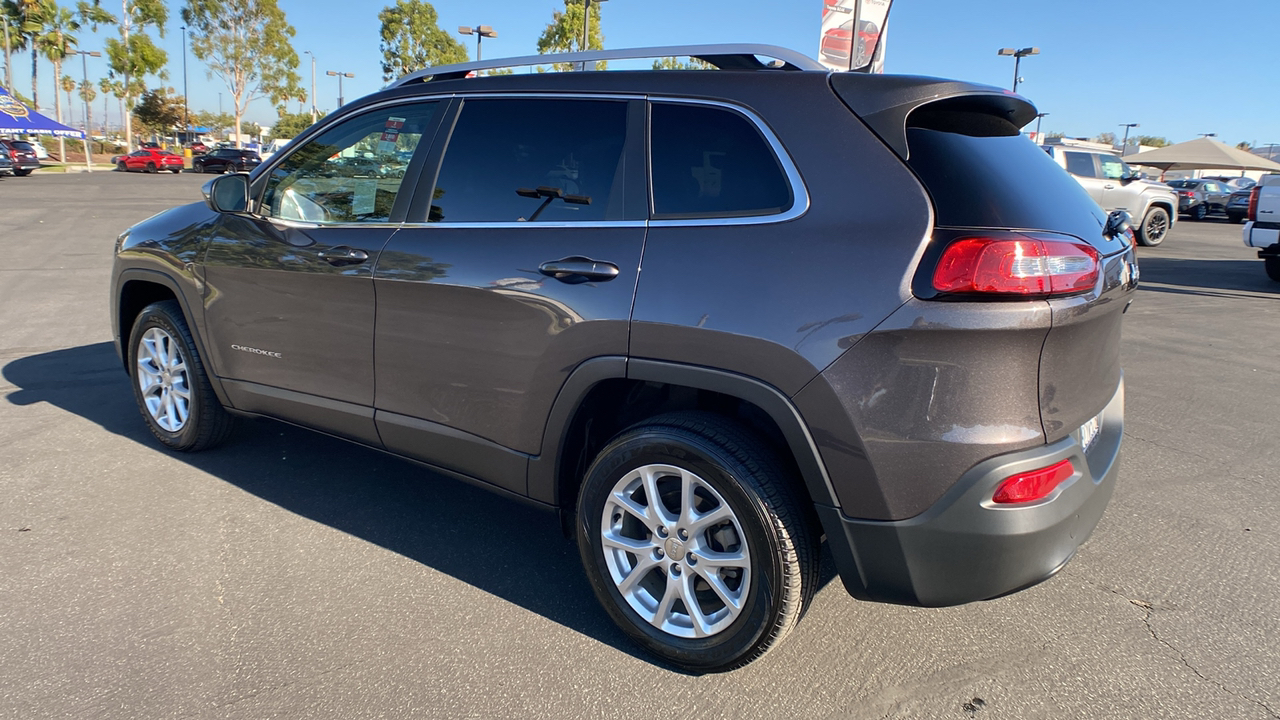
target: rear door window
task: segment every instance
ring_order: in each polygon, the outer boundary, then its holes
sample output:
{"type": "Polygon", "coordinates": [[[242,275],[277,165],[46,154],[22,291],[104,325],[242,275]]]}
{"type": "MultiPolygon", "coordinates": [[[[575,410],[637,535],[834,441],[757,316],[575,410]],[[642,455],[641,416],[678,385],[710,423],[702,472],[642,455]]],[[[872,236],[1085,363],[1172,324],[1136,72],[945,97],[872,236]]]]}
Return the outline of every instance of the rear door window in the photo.
{"type": "Polygon", "coordinates": [[[1086,153],[1066,151],[1064,154],[1066,163],[1066,167],[1068,172],[1079,177],[1092,178],[1097,178],[1097,173],[1094,161],[1094,155],[1086,153]]]}
{"type": "Polygon", "coordinates": [[[742,114],[725,108],[703,105],[655,102],[651,111],[651,149],[653,218],[665,219],[760,216],[781,213],[793,204],[793,193],[779,160],[755,124],[742,114]]]}
{"type": "Polygon", "coordinates": [[[532,223],[589,222],[625,219],[624,147],[626,140],[628,102],[623,100],[480,98],[465,101],[446,147],[428,217],[428,222],[528,222],[532,223]]]}

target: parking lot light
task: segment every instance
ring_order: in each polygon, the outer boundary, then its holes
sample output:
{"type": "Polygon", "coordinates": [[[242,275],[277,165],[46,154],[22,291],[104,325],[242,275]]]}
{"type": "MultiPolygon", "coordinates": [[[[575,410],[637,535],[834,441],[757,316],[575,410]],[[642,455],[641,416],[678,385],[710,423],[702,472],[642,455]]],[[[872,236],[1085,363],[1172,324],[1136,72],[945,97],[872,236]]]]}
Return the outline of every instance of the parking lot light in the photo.
{"type": "Polygon", "coordinates": [[[482,60],[481,47],[482,38],[496,38],[497,34],[490,25],[478,25],[473,27],[463,26],[459,26],[458,33],[466,35],[475,35],[477,42],[477,54],[476,61],[482,60]]]}
{"type": "Polygon", "coordinates": [[[1120,125],[1125,128],[1124,138],[1122,142],[1121,155],[1123,156],[1127,151],[1127,139],[1131,128],[1141,127],[1139,123],[1126,123],[1120,125]]]}
{"type": "Polygon", "coordinates": [[[1028,47],[1023,49],[1007,48],[1003,48],[998,51],[998,55],[1003,56],[1011,56],[1015,57],[1015,66],[1012,90],[1015,94],[1020,80],[1019,73],[1020,60],[1024,57],[1041,54],[1039,47],[1028,47]]]}
{"type": "Polygon", "coordinates": [[[333,71],[326,71],[327,76],[334,76],[338,77],[339,86],[338,107],[341,107],[344,103],[343,91],[342,86],[344,77],[349,78],[354,78],[354,74],[350,73],[333,71]]]}

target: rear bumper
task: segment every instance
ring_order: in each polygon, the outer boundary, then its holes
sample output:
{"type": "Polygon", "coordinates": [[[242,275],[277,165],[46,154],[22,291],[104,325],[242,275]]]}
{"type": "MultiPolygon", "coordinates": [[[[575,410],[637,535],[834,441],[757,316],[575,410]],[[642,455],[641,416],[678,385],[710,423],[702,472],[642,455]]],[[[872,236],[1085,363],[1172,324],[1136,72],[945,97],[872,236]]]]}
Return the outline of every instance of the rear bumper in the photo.
{"type": "Polygon", "coordinates": [[[1243,241],[1246,246],[1265,249],[1277,245],[1280,241],[1280,227],[1266,227],[1259,223],[1251,221],[1245,223],[1242,231],[1243,241]]]}
{"type": "Polygon", "coordinates": [[[1079,430],[1055,443],[992,458],[977,465],[927,511],[911,519],[899,521],[871,521],[848,518],[837,508],[817,506],[841,578],[850,594],[861,599],[921,606],[949,606],[1001,596],[1039,583],[1059,571],[1091,533],[1103,514],[1115,486],[1123,427],[1124,380],[1101,415],[1101,430],[1086,454],[1081,446],[1079,430]],[[1023,506],[996,506],[989,501],[1000,482],[1013,474],[1050,465],[1069,457],[1078,473],[1046,500],[1023,506]]]}

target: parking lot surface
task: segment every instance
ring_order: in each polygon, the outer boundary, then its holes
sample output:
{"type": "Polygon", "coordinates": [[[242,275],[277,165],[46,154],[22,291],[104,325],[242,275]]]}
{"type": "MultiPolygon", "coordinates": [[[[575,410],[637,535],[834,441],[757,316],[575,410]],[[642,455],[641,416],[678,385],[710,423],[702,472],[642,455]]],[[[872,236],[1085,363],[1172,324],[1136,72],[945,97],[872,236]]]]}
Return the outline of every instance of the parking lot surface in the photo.
{"type": "Polygon", "coordinates": [[[112,244],[121,229],[170,206],[199,200],[200,175],[37,174],[0,180],[0,377],[0,718],[375,718],[379,717],[668,718],[1280,718],[1280,454],[1276,451],[1280,378],[1277,361],[1280,289],[1240,240],[1240,225],[1180,222],[1160,248],[1140,248],[1141,285],[1125,324],[1127,427],[1119,486],[1096,533],[1058,577],[1012,597],[950,609],[918,609],[856,602],[847,595],[826,558],[824,587],[790,640],[761,661],[730,674],[693,676],[673,672],[636,653],[593,599],[572,544],[561,536],[555,518],[342,441],[268,421],[244,422],[230,442],[215,451],[187,456],[163,451],[146,430],[111,342],[107,308],[112,244]]]}

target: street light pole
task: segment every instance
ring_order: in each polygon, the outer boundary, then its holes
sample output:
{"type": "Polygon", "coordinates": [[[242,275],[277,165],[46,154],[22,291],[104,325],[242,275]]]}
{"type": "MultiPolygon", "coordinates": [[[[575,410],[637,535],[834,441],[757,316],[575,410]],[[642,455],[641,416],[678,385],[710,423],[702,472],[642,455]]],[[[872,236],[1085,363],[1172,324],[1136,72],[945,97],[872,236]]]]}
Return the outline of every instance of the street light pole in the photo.
{"type": "Polygon", "coordinates": [[[1139,123],[1127,123],[1120,125],[1125,128],[1124,138],[1122,142],[1121,155],[1123,156],[1127,151],[1127,139],[1131,128],[1141,127],[1139,123]]]}
{"type": "Polygon", "coordinates": [[[187,44],[185,36],[185,26],[182,26],[183,54],[183,74],[184,110],[184,121],[183,136],[186,141],[190,141],[189,132],[190,134],[189,110],[187,77],[187,44]]]}
{"type": "MultiPolygon", "coordinates": [[[[89,110],[88,106],[87,93],[82,96],[83,103],[85,132],[84,143],[86,162],[86,172],[92,172],[91,161],[91,152],[92,130],[89,126],[89,110]]],[[[88,87],[87,76],[87,57],[101,57],[103,53],[96,51],[75,51],[70,54],[79,54],[82,58],[82,93],[88,87]]]]}
{"type": "Polygon", "coordinates": [[[1040,132],[1041,128],[1041,122],[1043,118],[1050,114],[1046,112],[1044,113],[1038,113],[1036,117],[1037,117],[1036,133],[1036,142],[1041,143],[1042,141],[1040,132]]]}
{"type": "Polygon", "coordinates": [[[314,54],[310,50],[303,53],[311,56],[311,93],[310,97],[311,103],[311,115],[313,125],[317,120],[317,110],[315,102],[315,85],[316,59],[314,54]]]}
{"type": "MultiPolygon", "coordinates": [[[[585,52],[589,50],[590,11],[593,0],[589,0],[584,0],[584,18],[582,38],[579,50],[585,52]]],[[[581,66],[581,70],[586,71],[586,62],[584,61],[581,66]]],[[[594,0],[597,4],[607,0],[594,0]]]]}
{"type": "Polygon", "coordinates": [[[354,78],[354,74],[334,71],[328,71],[325,73],[329,76],[334,76],[338,77],[339,86],[338,107],[340,107],[344,104],[343,87],[343,78],[354,78]]]}
{"type": "Polygon", "coordinates": [[[1029,47],[1020,49],[1008,48],[1003,48],[998,51],[998,55],[1003,56],[1015,56],[1015,66],[1012,89],[1016,94],[1019,81],[1020,60],[1024,57],[1041,54],[1039,47],[1029,47]]]}
{"type": "Polygon", "coordinates": [[[482,60],[481,51],[481,42],[484,37],[496,38],[497,34],[491,26],[483,25],[478,25],[474,27],[460,26],[458,30],[460,34],[467,35],[476,35],[477,45],[477,61],[482,60]]]}

